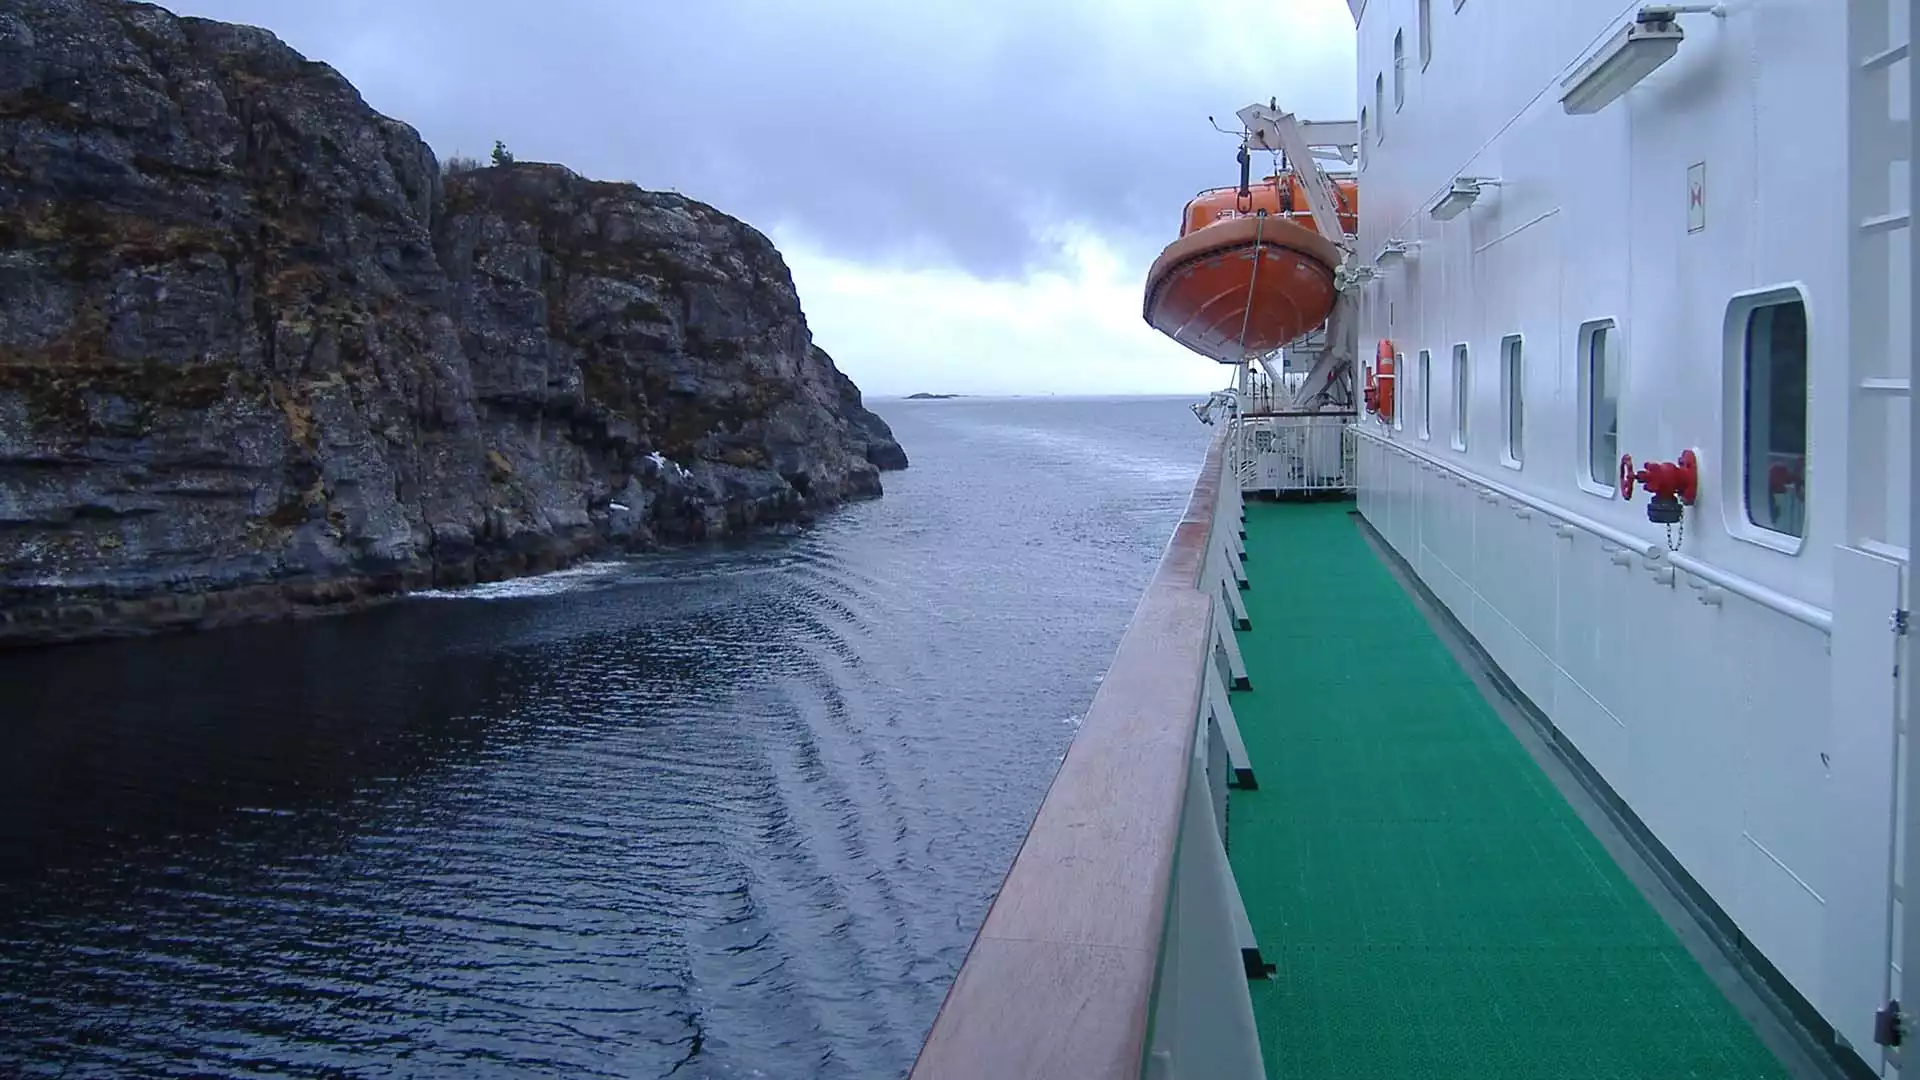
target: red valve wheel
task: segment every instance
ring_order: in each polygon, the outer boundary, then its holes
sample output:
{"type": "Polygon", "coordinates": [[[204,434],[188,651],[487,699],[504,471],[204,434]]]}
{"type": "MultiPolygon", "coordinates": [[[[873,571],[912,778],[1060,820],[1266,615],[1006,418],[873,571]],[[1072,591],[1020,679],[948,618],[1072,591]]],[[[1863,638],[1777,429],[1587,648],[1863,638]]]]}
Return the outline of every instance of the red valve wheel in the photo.
{"type": "Polygon", "coordinates": [[[1699,465],[1697,455],[1689,449],[1682,451],[1677,460],[1680,472],[1679,489],[1676,493],[1683,503],[1691,505],[1695,502],[1698,492],[1699,465]]]}
{"type": "Polygon", "coordinates": [[[1636,471],[1630,454],[1623,454],[1620,461],[1619,470],[1619,490],[1624,500],[1631,501],[1634,494],[1636,471]]]}

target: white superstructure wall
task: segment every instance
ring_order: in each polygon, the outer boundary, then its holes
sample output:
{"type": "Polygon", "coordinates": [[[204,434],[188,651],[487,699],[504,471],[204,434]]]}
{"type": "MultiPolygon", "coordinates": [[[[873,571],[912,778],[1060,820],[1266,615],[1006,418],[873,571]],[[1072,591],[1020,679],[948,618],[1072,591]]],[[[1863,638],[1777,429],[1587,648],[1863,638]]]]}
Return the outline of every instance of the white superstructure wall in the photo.
{"type": "MultiPolygon", "coordinates": [[[[1898,598],[1908,539],[1909,252],[1901,230],[1864,255],[1855,169],[1890,170],[1892,192],[1906,191],[1904,149],[1862,166],[1860,32],[1846,15],[1863,0],[1750,0],[1678,19],[1687,36],[1676,56],[1600,112],[1573,117],[1561,107],[1562,80],[1641,8],[1611,0],[1366,0],[1360,13],[1358,99],[1363,115],[1359,256],[1367,262],[1392,239],[1413,245],[1365,288],[1362,355],[1384,339],[1400,357],[1396,422],[1365,419],[1358,460],[1361,511],[1797,991],[1858,1047],[1871,1036],[1871,1003],[1886,993],[1895,709],[1890,674],[1873,665],[1898,598]],[[1617,457],[1669,462],[1689,448],[1701,459],[1701,490],[1680,531],[1649,523],[1644,489],[1628,503],[1617,489],[1617,457]],[[1488,180],[1469,209],[1444,222],[1427,212],[1459,177],[1488,180]],[[1673,540],[1678,556],[1648,560],[1634,547],[1673,540]],[[1831,642],[1865,642],[1837,663],[1831,642]]],[[[1905,60],[1884,110],[1884,140],[1907,140],[1905,60]]],[[[1904,3],[1880,4],[1888,35],[1905,41],[1904,3]]]]}

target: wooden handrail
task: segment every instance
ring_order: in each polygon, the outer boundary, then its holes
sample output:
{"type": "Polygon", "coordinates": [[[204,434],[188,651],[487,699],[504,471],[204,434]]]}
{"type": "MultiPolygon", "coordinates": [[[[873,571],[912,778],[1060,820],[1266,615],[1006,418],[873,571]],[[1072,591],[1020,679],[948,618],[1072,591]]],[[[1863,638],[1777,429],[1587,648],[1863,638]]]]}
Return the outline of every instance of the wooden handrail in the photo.
{"type": "Polygon", "coordinates": [[[1114,659],[948,994],[911,1073],[913,1080],[1136,1078],[1142,1070],[1154,981],[1166,920],[1211,626],[1211,598],[1197,587],[1205,562],[1222,470],[1224,431],[1212,443],[1186,510],[1122,639],[1114,659]]]}

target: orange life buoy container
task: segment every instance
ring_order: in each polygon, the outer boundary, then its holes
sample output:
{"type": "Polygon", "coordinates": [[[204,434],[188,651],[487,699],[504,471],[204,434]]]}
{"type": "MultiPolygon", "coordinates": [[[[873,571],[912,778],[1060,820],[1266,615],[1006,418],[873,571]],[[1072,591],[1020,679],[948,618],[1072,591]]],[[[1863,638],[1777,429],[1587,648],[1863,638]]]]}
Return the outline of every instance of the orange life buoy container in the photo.
{"type": "Polygon", "coordinates": [[[1383,339],[1378,343],[1375,362],[1367,377],[1363,395],[1367,411],[1380,417],[1383,422],[1391,422],[1394,416],[1395,394],[1395,351],[1390,339],[1383,339]]]}

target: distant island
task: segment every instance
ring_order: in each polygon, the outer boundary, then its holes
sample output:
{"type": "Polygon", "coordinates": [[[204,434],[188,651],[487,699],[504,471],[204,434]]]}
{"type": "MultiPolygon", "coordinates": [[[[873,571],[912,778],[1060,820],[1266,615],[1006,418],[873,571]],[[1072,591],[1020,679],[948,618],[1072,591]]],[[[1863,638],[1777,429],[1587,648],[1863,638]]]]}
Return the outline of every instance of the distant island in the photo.
{"type": "Polygon", "coordinates": [[[943,400],[963,397],[965,395],[950,393],[929,393],[921,392],[908,395],[906,400],[943,400]]]}

